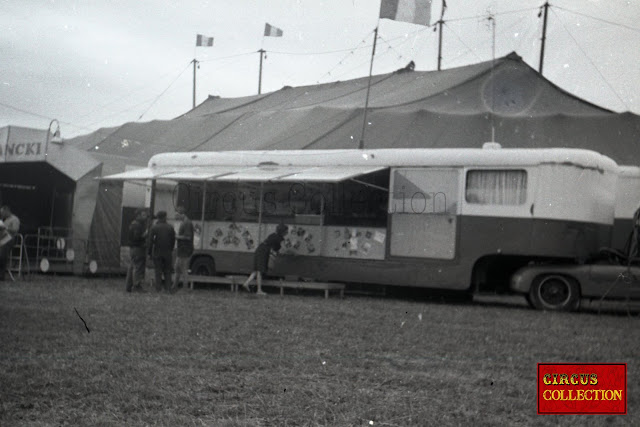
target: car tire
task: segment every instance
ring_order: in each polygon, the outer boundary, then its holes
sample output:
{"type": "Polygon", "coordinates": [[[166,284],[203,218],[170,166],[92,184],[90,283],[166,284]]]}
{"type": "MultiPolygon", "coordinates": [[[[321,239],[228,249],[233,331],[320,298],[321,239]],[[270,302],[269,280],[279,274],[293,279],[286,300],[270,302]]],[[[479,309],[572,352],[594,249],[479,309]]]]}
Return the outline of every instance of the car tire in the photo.
{"type": "Polygon", "coordinates": [[[533,282],[528,297],[529,301],[533,307],[540,310],[555,311],[571,311],[579,309],[580,300],[579,283],[573,278],[568,276],[557,274],[547,274],[536,277],[533,282]]]}
{"type": "Polygon", "coordinates": [[[206,256],[202,256],[195,259],[191,265],[190,270],[192,275],[209,276],[214,276],[216,273],[215,263],[213,259],[206,256]]]}

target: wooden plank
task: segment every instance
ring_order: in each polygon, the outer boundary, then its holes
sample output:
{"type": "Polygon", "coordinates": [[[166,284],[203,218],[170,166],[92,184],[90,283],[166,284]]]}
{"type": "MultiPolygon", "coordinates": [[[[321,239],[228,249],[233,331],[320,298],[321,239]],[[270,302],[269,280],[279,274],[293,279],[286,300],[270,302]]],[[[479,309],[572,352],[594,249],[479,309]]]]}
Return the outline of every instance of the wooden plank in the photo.
{"type": "Polygon", "coordinates": [[[290,281],[263,280],[263,286],[272,286],[280,288],[280,294],[284,295],[284,288],[301,289],[323,290],[324,292],[325,298],[328,298],[330,290],[338,290],[342,299],[344,296],[345,285],[340,283],[316,282],[290,281]]]}
{"type": "MultiPolygon", "coordinates": [[[[284,288],[300,289],[323,290],[326,299],[329,295],[329,291],[335,290],[340,292],[340,297],[343,298],[344,294],[345,285],[341,283],[315,282],[295,281],[273,280],[262,280],[263,286],[270,286],[280,288],[280,294],[284,296],[284,288]]],[[[221,284],[229,284],[232,291],[236,292],[238,288],[248,277],[243,275],[213,276],[187,275],[186,280],[192,290],[195,282],[221,284]]]]}
{"type": "Polygon", "coordinates": [[[213,276],[191,275],[187,275],[186,280],[192,290],[195,282],[205,283],[222,284],[227,284],[231,285],[231,291],[237,291],[237,286],[242,283],[242,281],[249,277],[247,276],[213,276]]]}

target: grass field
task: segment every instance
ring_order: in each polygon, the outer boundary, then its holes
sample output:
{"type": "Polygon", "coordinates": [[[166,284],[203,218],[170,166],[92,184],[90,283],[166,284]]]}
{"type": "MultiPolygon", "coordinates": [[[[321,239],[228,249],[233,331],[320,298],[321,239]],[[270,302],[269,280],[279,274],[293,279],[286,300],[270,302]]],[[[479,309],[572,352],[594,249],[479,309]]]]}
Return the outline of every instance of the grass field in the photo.
{"type": "Polygon", "coordinates": [[[319,294],[258,297],[244,293],[234,294],[224,289],[198,289],[174,294],[125,294],[122,279],[95,279],[37,276],[29,281],[0,283],[0,425],[140,425],[289,426],[524,425],[640,425],[640,318],[636,315],[588,312],[565,314],[537,312],[518,304],[495,302],[456,304],[368,297],[322,298],[319,294]],[[537,362],[626,362],[628,366],[628,416],[536,416],[536,366],[537,362]]]}

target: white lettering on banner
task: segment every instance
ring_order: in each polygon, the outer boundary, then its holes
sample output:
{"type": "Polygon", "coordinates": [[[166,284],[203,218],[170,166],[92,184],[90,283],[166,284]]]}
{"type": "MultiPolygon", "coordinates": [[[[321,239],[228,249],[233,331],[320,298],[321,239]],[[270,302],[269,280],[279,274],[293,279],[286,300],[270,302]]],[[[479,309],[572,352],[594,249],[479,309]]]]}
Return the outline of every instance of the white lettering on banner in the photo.
{"type": "Polygon", "coordinates": [[[45,160],[45,154],[41,142],[26,142],[24,143],[7,143],[0,146],[0,161],[11,162],[45,160]]]}

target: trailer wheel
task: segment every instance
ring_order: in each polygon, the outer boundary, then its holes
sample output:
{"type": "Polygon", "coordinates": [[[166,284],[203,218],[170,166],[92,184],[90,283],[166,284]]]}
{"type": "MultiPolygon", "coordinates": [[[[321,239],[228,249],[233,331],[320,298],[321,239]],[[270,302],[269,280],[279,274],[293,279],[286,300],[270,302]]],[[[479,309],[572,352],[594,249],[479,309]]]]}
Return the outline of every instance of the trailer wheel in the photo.
{"type": "Polygon", "coordinates": [[[528,297],[529,301],[534,308],[542,310],[557,311],[572,311],[578,309],[580,301],[579,286],[576,280],[570,277],[557,274],[548,274],[537,277],[533,282],[528,297]]]}
{"type": "Polygon", "coordinates": [[[195,259],[191,265],[191,274],[195,275],[208,276],[212,276],[216,274],[215,263],[213,259],[206,256],[202,256],[195,259]]]}

